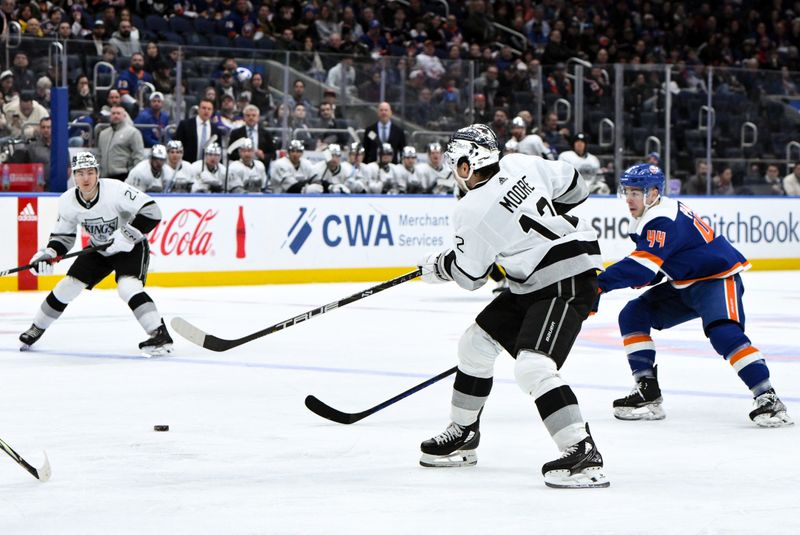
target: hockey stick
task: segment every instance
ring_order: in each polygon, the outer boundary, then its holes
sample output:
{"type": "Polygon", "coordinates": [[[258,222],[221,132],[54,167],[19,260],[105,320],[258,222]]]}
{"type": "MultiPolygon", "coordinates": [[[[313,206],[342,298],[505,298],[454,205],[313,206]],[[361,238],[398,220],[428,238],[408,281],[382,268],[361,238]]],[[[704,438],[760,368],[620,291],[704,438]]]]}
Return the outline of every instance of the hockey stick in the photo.
{"type": "Polygon", "coordinates": [[[379,404],[364,411],[356,413],[346,413],[338,410],[326,404],[311,394],[305,398],[305,406],[310,410],[319,416],[337,423],[344,424],[351,424],[359,421],[443,379],[451,375],[457,371],[457,367],[452,368],[413,387],[379,404]]]}
{"type": "Polygon", "coordinates": [[[51,473],[51,468],[46,454],[44,451],[44,464],[38,469],[28,463],[7,444],[0,438],[0,448],[4,451],[15,461],[36,478],[42,482],[49,480],[51,473]]]}
{"type": "Polygon", "coordinates": [[[197,345],[213,351],[222,352],[289,327],[330,311],[336,309],[420,276],[423,271],[419,268],[415,270],[344,298],[319,307],[246,336],[236,339],[223,339],[207,333],[180,317],[174,317],[171,321],[172,328],[184,338],[197,345]]]}
{"type": "MultiPolygon", "coordinates": [[[[96,251],[103,250],[109,246],[111,242],[89,247],[61,256],[58,256],[53,259],[51,263],[55,263],[60,261],[66,259],[96,251]]],[[[10,270],[0,271],[0,277],[33,268],[38,264],[38,262],[9,269],[10,270]]]]}

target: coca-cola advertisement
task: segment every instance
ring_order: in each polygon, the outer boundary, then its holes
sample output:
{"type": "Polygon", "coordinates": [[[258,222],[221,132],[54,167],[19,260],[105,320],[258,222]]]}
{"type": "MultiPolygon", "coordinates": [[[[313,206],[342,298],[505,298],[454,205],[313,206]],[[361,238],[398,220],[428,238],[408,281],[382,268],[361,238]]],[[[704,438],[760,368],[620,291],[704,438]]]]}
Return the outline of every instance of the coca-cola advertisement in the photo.
{"type": "Polygon", "coordinates": [[[159,256],[204,256],[212,254],[215,236],[214,222],[220,211],[209,208],[182,208],[171,214],[165,213],[163,219],[148,236],[152,254],[159,256]]]}

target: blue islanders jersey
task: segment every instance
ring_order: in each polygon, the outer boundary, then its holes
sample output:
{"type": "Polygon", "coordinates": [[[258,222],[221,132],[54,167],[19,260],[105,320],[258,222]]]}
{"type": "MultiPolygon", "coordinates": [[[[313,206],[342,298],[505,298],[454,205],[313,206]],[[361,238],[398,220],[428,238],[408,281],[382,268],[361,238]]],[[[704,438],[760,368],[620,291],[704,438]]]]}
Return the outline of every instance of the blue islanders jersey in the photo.
{"type": "Polygon", "coordinates": [[[675,288],[686,288],[695,282],[703,280],[725,278],[750,268],[749,261],[723,236],[716,236],[712,228],[682,202],[662,197],[659,204],[649,209],[631,228],[630,237],[636,244],[635,250],[626,258],[612,265],[598,277],[599,288],[604,292],[625,287],[639,287],[647,285],[663,273],[675,288]]]}

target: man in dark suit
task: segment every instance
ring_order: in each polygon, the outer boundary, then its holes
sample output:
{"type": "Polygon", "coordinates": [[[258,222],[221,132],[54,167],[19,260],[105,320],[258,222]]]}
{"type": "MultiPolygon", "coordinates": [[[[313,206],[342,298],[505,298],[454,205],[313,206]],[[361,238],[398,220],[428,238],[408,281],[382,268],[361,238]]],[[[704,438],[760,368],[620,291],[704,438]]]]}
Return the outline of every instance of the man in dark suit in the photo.
{"type": "Polygon", "coordinates": [[[405,133],[400,126],[392,122],[392,110],[389,102],[381,102],[378,107],[378,121],[374,124],[369,126],[364,132],[363,145],[365,151],[364,162],[367,163],[377,160],[377,151],[382,142],[386,142],[390,144],[394,150],[394,156],[393,163],[399,163],[403,148],[406,144],[406,138],[405,133]]]}
{"type": "Polygon", "coordinates": [[[196,117],[185,119],[178,124],[174,138],[182,142],[184,147],[184,156],[187,161],[193,162],[202,158],[202,153],[203,145],[214,135],[221,137],[222,133],[218,127],[212,123],[210,119],[214,112],[214,102],[208,99],[203,99],[199,101],[196,117]]]}
{"type": "MultiPolygon", "coordinates": [[[[243,114],[245,125],[231,131],[229,142],[229,147],[235,143],[238,139],[245,138],[249,138],[254,141],[255,151],[255,158],[261,161],[264,165],[265,169],[269,170],[270,162],[275,159],[275,148],[272,136],[269,132],[259,125],[260,111],[257,106],[251,104],[244,107],[243,114]]],[[[238,151],[234,151],[230,158],[232,160],[239,160],[239,155],[238,151]]]]}

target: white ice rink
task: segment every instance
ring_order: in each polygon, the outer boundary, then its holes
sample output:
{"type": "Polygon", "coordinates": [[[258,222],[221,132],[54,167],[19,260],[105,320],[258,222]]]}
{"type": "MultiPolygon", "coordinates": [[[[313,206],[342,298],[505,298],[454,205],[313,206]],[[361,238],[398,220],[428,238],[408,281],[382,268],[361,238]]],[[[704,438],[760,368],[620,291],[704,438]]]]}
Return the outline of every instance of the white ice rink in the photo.
{"type": "MultiPolygon", "coordinates": [[[[138,356],[137,343],[146,337],[115,291],[91,291],[80,296],[28,354],[18,352],[17,335],[28,326],[45,293],[0,293],[0,436],[32,464],[40,465],[44,448],[52,464],[52,479],[43,485],[0,452],[0,534],[382,534],[386,533],[485,534],[800,534],[800,428],[757,429],[746,416],[753,406],[748,392],[729,365],[713,353],[697,322],[655,335],[667,419],[660,422],[622,422],[612,418],[611,401],[630,392],[632,382],[616,328],[616,314],[634,290],[605,295],[598,314],[587,321],[562,374],[575,390],[605,461],[610,489],[556,490],[544,486],[540,466],[559,455],[539,418],[533,401],[515,386],[510,356],[498,359],[495,386],[482,418],[478,467],[430,470],[418,466],[419,442],[441,432],[448,422],[452,376],[350,427],[329,422],[306,410],[302,400],[311,393],[340,410],[361,411],[455,365],[457,338],[491,297],[490,286],[470,294],[452,284],[432,286],[412,281],[224,353],[211,353],[177,337],[174,356],[149,360],[138,356]],[[169,424],[169,433],[153,432],[155,424],[169,424]]],[[[354,284],[171,289],[148,289],[167,320],[179,315],[215,334],[234,339],[371,285],[354,284]]],[[[751,272],[744,275],[748,335],[767,356],[775,387],[795,418],[800,420],[800,352],[797,348],[800,290],[797,272],[751,272]]]]}

